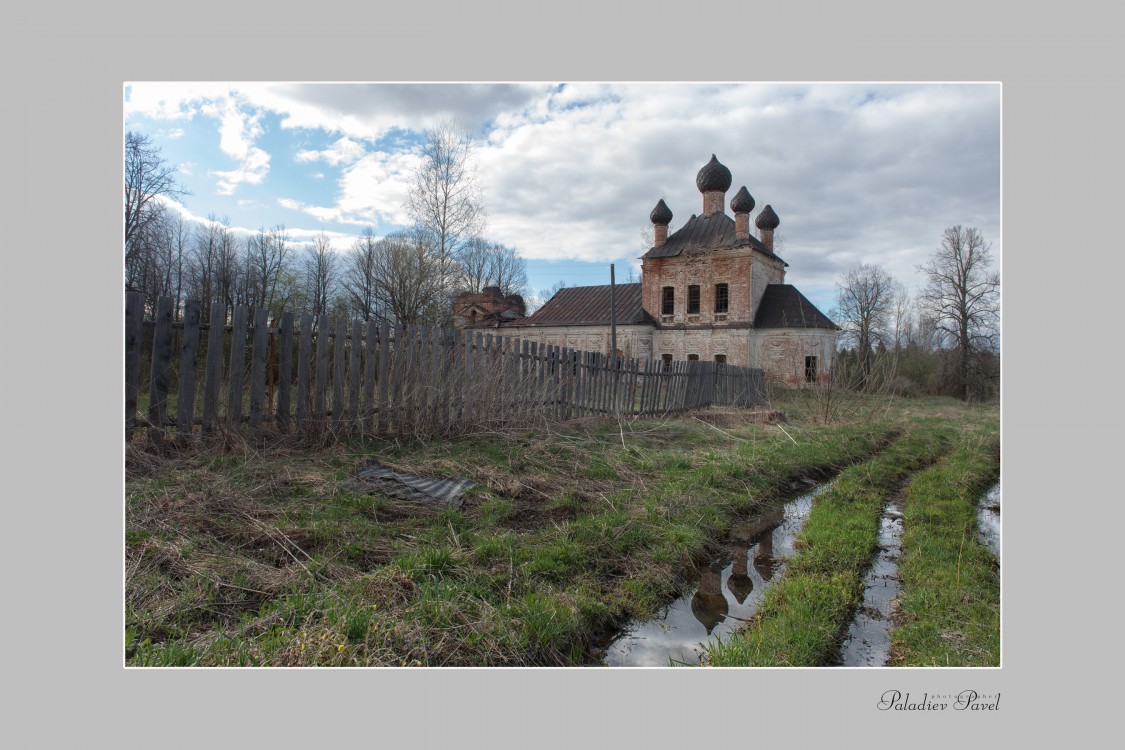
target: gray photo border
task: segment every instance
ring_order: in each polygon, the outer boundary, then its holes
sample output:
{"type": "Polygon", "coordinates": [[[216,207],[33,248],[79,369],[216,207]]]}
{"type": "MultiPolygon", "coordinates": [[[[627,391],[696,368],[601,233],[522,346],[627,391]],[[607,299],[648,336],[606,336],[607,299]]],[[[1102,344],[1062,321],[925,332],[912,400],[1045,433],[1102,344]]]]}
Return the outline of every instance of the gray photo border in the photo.
{"type": "Polygon", "coordinates": [[[7,608],[14,673],[23,685],[13,728],[31,746],[316,746],[346,739],[363,746],[683,746],[707,743],[853,741],[985,744],[1000,738],[1081,740],[1109,720],[1101,644],[1112,644],[1092,582],[1064,581],[1068,552],[1100,571],[1105,548],[1060,534],[1058,501],[1110,497],[1104,475],[1122,416],[1120,395],[1102,393],[1083,352],[1106,352],[1097,364],[1120,381],[1121,337],[1108,309],[1123,262],[1109,225],[1121,194],[1110,166],[1121,163],[1121,60],[1113,56],[1122,19],[1100,3],[1075,2],[1062,9],[1021,7],[1018,15],[960,0],[922,6],[876,2],[826,6],[575,2],[536,9],[524,3],[378,6],[200,1],[189,5],[45,3],[9,11],[4,48],[8,97],[5,191],[16,242],[8,255],[9,345],[29,352],[7,358],[16,417],[7,430],[17,481],[8,490],[16,594],[7,608]],[[121,97],[124,80],[555,80],[1000,81],[1003,86],[1004,287],[1003,476],[1005,499],[1003,668],[981,670],[124,670],[121,666],[121,560],[123,467],[120,428],[122,308],[119,266],[121,97]],[[888,688],[920,694],[967,689],[1004,694],[1001,710],[991,715],[879,713],[875,703],[888,688]],[[1111,331],[1075,324],[1063,314],[1083,309],[1082,321],[1110,321],[1111,331]]]}

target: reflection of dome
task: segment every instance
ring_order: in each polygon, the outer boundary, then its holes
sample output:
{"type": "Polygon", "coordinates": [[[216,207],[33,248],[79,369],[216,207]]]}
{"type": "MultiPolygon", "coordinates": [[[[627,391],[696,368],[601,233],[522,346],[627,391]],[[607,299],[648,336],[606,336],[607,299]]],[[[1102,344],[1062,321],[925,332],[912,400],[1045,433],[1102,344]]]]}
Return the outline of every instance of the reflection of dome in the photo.
{"type": "Polygon", "coordinates": [[[692,613],[700,623],[704,625],[709,635],[715,627],[726,618],[729,607],[726,597],[721,594],[709,594],[700,590],[692,597],[691,604],[692,613]]]}
{"type": "Polygon", "coordinates": [[[776,571],[778,564],[776,559],[773,555],[773,535],[776,529],[770,531],[761,538],[754,556],[753,566],[759,573],[765,581],[769,581],[773,576],[776,571]]]}
{"type": "Polygon", "coordinates": [[[717,561],[711,564],[704,572],[701,578],[700,587],[691,600],[691,610],[696,619],[705,626],[709,635],[715,626],[724,620],[728,612],[729,605],[722,591],[722,574],[725,564],[717,561]]]}
{"type": "Polygon", "coordinates": [[[777,561],[770,552],[760,551],[754,558],[754,567],[759,573],[764,581],[769,581],[773,576],[776,571],[777,565],[777,561]]]}
{"type": "Polygon", "coordinates": [[[727,581],[727,586],[736,599],[739,604],[743,604],[753,588],[753,583],[751,578],[744,574],[732,574],[727,581]]]}

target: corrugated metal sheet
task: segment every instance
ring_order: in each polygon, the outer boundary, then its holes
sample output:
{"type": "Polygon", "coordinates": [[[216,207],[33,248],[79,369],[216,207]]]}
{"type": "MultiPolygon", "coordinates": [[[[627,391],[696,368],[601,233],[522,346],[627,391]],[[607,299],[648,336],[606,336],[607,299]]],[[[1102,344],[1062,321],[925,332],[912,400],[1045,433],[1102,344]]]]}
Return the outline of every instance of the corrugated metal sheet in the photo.
{"type": "Polygon", "coordinates": [[[444,507],[457,508],[462,505],[464,492],[477,484],[469,479],[456,480],[430,479],[407,473],[397,472],[384,466],[377,461],[371,459],[366,466],[357,473],[357,485],[365,484],[384,494],[437,505],[444,507]]]}
{"type": "Polygon", "coordinates": [[[773,253],[757,238],[752,235],[746,240],[735,240],[735,221],[724,213],[715,213],[708,217],[692,216],[685,225],[671,234],[660,248],[652,248],[642,257],[651,259],[677,256],[688,250],[713,250],[717,249],[749,246],[770,257],[785,262],[773,253]]]}
{"type": "Polygon", "coordinates": [[[753,328],[821,328],[834,330],[839,328],[793,286],[786,284],[769,284],[766,288],[756,313],[753,328]]]}
{"type": "MultiPolygon", "coordinates": [[[[519,322],[519,326],[536,325],[608,325],[610,321],[611,286],[597,286],[562,288],[539,310],[527,319],[519,322]]],[[[617,321],[618,325],[649,323],[653,322],[641,306],[641,283],[616,285],[616,305],[617,321]]]]}

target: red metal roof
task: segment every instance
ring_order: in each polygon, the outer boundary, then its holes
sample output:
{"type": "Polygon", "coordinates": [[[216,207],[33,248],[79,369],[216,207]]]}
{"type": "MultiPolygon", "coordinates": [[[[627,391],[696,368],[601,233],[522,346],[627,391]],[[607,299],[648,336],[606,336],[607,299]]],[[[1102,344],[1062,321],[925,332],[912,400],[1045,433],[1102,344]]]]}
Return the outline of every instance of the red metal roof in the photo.
{"type": "MultiPolygon", "coordinates": [[[[566,288],[561,289],[533,315],[514,324],[520,326],[575,325],[608,325],[610,321],[611,286],[604,285],[566,288]]],[[[617,321],[618,325],[653,323],[652,319],[641,307],[641,283],[616,284],[616,305],[617,321]]]]}

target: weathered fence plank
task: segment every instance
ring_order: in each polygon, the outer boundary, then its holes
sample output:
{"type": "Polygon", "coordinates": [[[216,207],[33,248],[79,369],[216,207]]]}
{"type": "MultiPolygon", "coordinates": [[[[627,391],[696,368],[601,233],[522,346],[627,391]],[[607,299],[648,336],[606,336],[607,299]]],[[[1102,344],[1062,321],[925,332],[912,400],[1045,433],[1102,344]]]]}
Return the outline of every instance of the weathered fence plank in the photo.
{"type": "Polygon", "coordinates": [[[296,420],[298,430],[306,430],[309,413],[310,381],[310,372],[312,352],[312,340],[313,316],[308,313],[303,313],[301,319],[301,331],[298,355],[297,378],[296,420]]]}
{"type": "Polygon", "coordinates": [[[157,303],[153,341],[149,393],[148,419],[150,426],[148,437],[153,444],[160,444],[164,438],[164,424],[167,417],[167,400],[169,381],[169,374],[172,345],[173,300],[169,297],[159,297],[157,303]]]}
{"type": "Polygon", "coordinates": [[[144,294],[140,292],[126,292],[125,321],[125,412],[124,417],[126,441],[131,440],[136,420],[140,375],[140,364],[143,332],[144,308],[144,294]]]}
{"type": "Polygon", "coordinates": [[[384,321],[380,327],[380,333],[378,371],[379,412],[378,419],[378,433],[386,434],[388,427],[389,393],[388,368],[390,345],[390,328],[389,323],[384,321]]]}
{"type": "Polygon", "coordinates": [[[374,416],[375,412],[375,389],[377,373],[377,322],[370,319],[367,323],[366,336],[366,353],[364,373],[364,396],[365,400],[364,431],[368,434],[373,434],[375,430],[374,416]]]}
{"type": "Polygon", "coordinates": [[[314,409],[315,429],[319,431],[324,429],[327,419],[327,390],[329,351],[329,338],[328,319],[326,314],[320,313],[316,342],[316,359],[317,363],[314,399],[314,409]]]}
{"type": "Polygon", "coordinates": [[[283,433],[289,431],[290,419],[291,386],[292,376],[292,345],[294,313],[285,311],[282,316],[279,333],[278,394],[276,409],[277,428],[283,433]]]}
{"type": "Polygon", "coordinates": [[[238,305],[234,310],[232,318],[232,340],[228,378],[228,389],[227,420],[233,427],[237,428],[241,421],[244,373],[245,369],[245,352],[247,336],[247,307],[238,305]]]}
{"type": "Polygon", "coordinates": [[[192,300],[185,303],[183,319],[183,344],[181,352],[177,409],[177,426],[180,437],[184,440],[190,439],[194,422],[194,407],[196,376],[196,364],[200,330],[200,302],[192,300]]]}
{"type": "Polygon", "coordinates": [[[219,416],[218,407],[222,376],[226,313],[225,304],[211,303],[209,314],[208,341],[204,372],[204,388],[202,418],[202,431],[205,436],[212,435],[219,416]]]}
{"type": "Polygon", "coordinates": [[[346,322],[343,317],[336,317],[332,373],[332,426],[334,431],[339,431],[343,422],[346,410],[344,398],[346,378],[345,369],[346,322]]]}
{"type": "Polygon", "coordinates": [[[260,431],[263,420],[268,336],[267,332],[269,311],[265,309],[256,309],[254,315],[254,321],[250,386],[250,399],[249,426],[256,431],[260,431]]]}
{"type": "Polygon", "coordinates": [[[347,417],[349,421],[349,428],[356,432],[360,432],[360,403],[362,343],[362,328],[360,320],[356,319],[352,321],[351,346],[349,361],[348,386],[348,398],[347,417]]]}

